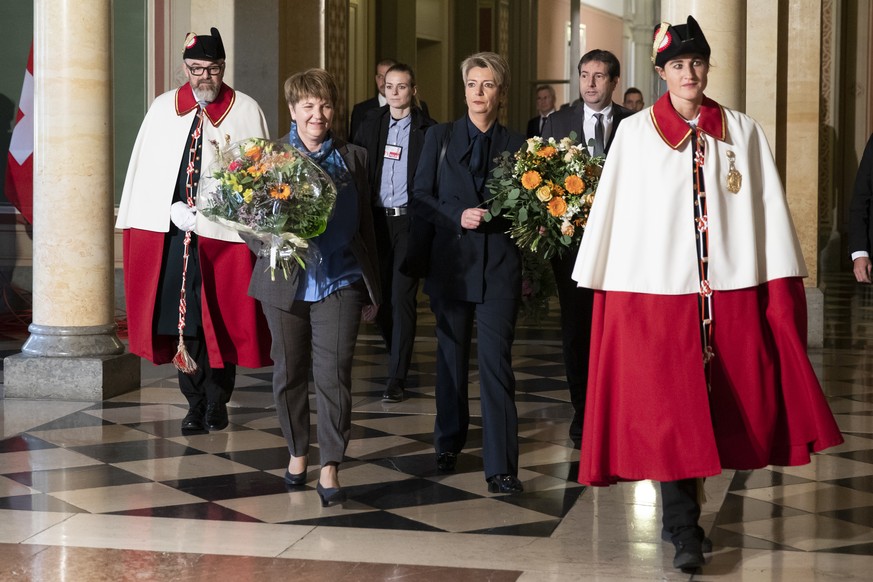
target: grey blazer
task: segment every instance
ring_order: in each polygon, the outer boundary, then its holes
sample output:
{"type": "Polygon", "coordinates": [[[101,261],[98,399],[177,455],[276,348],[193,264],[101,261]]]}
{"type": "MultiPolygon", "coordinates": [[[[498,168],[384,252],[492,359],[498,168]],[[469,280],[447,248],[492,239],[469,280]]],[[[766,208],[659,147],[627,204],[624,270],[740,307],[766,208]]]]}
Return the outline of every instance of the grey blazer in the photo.
{"type": "MultiPolygon", "coordinates": [[[[381,301],[381,292],[378,266],[378,261],[367,173],[367,153],[364,148],[343,142],[339,138],[334,137],[335,144],[352,176],[357,190],[359,214],[359,228],[351,243],[351,249],[361,268],[371,303],[377,306],[381,301]]],[[[280,273],[276,273],[275,280],[271,279],[269,256],[258,256],[252,275],[248,293],[252,297],[267,305],[287,311],[291,308],[300,279],[301,269],[294,263],[287,279],[280,273]]],[[[254,254],[258,254],[264,244],[260,240],[249,235],[241,234],[254,254]]]]}

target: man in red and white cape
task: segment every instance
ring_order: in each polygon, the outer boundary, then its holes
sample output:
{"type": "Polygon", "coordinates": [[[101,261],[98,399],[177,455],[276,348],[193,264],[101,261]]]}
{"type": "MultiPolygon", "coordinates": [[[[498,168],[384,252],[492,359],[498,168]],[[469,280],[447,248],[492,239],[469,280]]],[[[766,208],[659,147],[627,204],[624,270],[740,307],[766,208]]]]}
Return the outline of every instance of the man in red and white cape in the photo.
{"type": "Polygon", "coordinates": [[[578,254],[573,276],[580,286],[595,289],[588,387],[578,480],[590,485],[607,485],[621,481],[651,479],[662,482],[663,537],[676,545],[675,568],[700,568],[711,545],[698,524],[700,514],[699,479],[718,474],[724,469],[753,469],[771,465],[808,464],[811,454],[842,442],[842,437],[806,353],[807,318],[803,280],[807,273],[776,167],[761,126],[744,114],[724,108],[704,95],[709,69],[710,48],[697,22],[689,15],[687,25],[658,25],[652,59],[668,90],[653,106],[623,121],[616,134],[578,254]]]}
{"type": "Polygon", "coordinates": [[[124,278],[131,352],[158,364],[174,361],[179,369],[180,389],[188,401],[189,411],[182,423],[183,432],[224,429],[228,424],[227,405],[235,384],[236,366],[257,367],[269,365],[269,331],[258,303],[246,294],[255,258],[234,231],[207,220],[196,210],[203,207],[217,150],[232,142],[252,137],[269,137],[263,112],[254,100],[223,83],[225,52],[219,32],[213,27],[210,35],[187,34],[183,56],[186,85],[158,96],[148,111],[136,139],[120,203],[116,227],[124,230],[124,278]]]}

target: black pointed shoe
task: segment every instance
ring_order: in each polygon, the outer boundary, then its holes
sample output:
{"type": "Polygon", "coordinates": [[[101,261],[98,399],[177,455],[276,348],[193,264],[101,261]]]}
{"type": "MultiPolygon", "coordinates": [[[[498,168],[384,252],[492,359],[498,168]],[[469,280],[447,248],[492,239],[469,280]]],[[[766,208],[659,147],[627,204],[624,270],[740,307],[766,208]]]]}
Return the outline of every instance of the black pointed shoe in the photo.
{"type": "Polygon", "coordinates": [[[284,481],[287,486],[294,487],[305,485],[307,480],[307,472],[305,469],[302,473],[294,474],[290,473],[290,471],[286,469],[286,472],[284,476],[284,481]]]}
{"type": "Polygon", "coordinates": [[[436,461],[438,470],[442,472],[451,472],[455,470],[457,459],[457,453],[449,452],[438,453],[436,461]]]}
{"type": "Polygon", "coordinates": [[[510,494],[523,492],[523,486],[521,482],[515,475],[503,474],[501,475],[495,475],[487,479],[488,487],[488,492],[493,493],[510,494]]]}
{"type": "Polygon", "coordinates": [[[205,425],[211,430],[222,430],[228,426],[229,422],[226,404],[221,402],[208,404],[205,415],[205,425]]]}
{"type": "Polygon", "coordinates": [[[333,488],[327,488],[322,485],[320,480],[315,487],[321,501],[322,507],[327,507],[336,504],[341,504],[348,500],[345,492],[341,487],[333,488]]]}

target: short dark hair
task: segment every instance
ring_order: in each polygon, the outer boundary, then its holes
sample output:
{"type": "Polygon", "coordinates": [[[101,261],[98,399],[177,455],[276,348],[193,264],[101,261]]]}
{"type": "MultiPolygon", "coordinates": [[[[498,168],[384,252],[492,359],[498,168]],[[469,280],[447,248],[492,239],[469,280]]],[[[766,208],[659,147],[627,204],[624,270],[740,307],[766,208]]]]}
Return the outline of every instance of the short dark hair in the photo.
{"type": "Polygon", "coordinates": [[[629,94],[639,94],[642,98],[642,91],[635,87],[630,87],[625,91],[624,95],[625,99],[629,94]]]}
{"type": "Polygon", "coordinates": [[[310,97],[320,99],[335,107],[339,99],[339,92],[336,82],[331,74],[324,69],[312,68],[305,71],[296,73],[289,77],[284,84],[284,91],[287,104],[293,106],[305,98],[310,97]]]}
{"type": "Polygon", "coordinates": [[[578,73],[581,75],[582,66],[592,61],[597,61],[605,63],[608,68],[608,72],[610,79],[614,79],[620,76],[620,64],[616,56],[611,51],[600,49],[593,49],[582,56],[577,67],[578,73]]]}
{"type": "Polygon", "coordinates": [[[386,66],[391,67],[397,64],[397,61],[391,58],[385,58],[383,59],[382,59],[376,63],[375,70],[377,71],[380,66],[386,66]]]}

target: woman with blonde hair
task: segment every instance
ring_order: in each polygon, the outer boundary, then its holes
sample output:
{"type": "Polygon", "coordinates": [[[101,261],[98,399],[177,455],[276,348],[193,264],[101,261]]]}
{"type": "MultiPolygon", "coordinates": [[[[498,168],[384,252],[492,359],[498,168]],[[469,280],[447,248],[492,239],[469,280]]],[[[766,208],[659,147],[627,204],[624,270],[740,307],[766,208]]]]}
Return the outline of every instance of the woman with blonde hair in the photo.
{"type": "Polygon", "coordinates": [[[524,489],[518,478],[518,447],[515,381],[510,360],[521,287],[520,253],[507,233],[508,225],[503,219],[485,222],[486,178],[500,152],[519,150],[524,138],[499,124],[498,116],[509,86],[509,67],[503,56],[485,51],[466,58],[461,65],[467,113],[454,123],[441,124],[428,130],[415,179],[412,204],[414,217],[433,222],[435,232],[424,290],[429,295],[436,318],[437,356],[435,446],[439,471],[453,471],[466,441],[469,422],[468,377],[473,325],[476,321],[483,433],[484,472],[490,493],[518,493],[524,489]]]}

